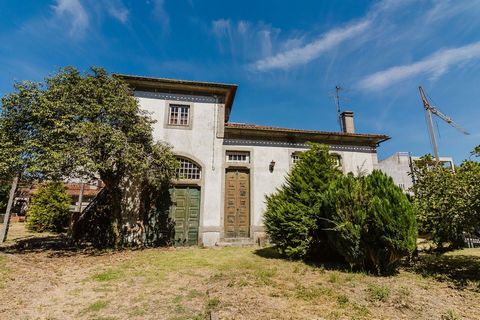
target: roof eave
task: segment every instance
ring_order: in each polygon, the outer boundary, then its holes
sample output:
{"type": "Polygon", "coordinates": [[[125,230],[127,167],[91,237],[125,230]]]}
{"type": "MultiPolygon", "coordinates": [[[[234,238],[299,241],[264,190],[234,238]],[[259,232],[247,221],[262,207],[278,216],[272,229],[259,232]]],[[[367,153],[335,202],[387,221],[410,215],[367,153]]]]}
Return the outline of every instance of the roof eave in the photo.
{"type": "Polygon", "coordinates": [[[184,92],[199,92],[212,95],[225,95],[225,105],[226,109],[225,114],[225,121],[228,121],[231,111],[238,86],[235,84],[230,84],[207,82],[161,78],[148,77],[122,74],[114,74],[114,76],[118,77],[125,81],[134,91],[137,88],[156,90],[174,90],[184,92]]]}
{"type": "Polygon", "coordinates": [[[255,128],[238,128],[225,126],[225,138],[258,139],[270,139],[285,140],[289,141],[294,140],[300,142],[304,142],[333,143],[355,145],[368,145],[374,147],[378,146],[381,143],[390,139],[390,137],[385,135],[352,134],[335,132],[320,132],[298,131],[266,130],[255,128]]]}

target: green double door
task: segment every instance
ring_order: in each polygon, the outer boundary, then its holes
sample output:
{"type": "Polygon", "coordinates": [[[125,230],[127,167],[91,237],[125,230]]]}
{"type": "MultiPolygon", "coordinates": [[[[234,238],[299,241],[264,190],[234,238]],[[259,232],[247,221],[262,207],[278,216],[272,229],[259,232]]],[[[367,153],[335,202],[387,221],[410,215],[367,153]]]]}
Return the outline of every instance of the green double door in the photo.
{"type": "Polygon", "coordinates": [[[200,188],[196,187],[179,187],[175,187],[170,190],[172,202],[172,205],[170,209],[170,217],[175,221],[174,233],[175,231],[174,238],[175,245],[198,245],[198,236],[200,212],[200,188]]]}

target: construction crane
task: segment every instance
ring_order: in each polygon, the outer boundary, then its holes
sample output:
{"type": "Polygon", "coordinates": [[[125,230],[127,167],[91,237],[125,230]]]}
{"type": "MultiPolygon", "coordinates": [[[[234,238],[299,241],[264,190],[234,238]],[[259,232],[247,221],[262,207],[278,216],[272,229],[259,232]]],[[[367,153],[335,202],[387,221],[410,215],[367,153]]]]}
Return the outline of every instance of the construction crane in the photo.
{"type": "Polygon", "coordinates": [[[441,119],[461,132],[466,135],[469,135],[469,133],[459,125],[453,121],[454,120],[444,114],[435,107],[431,106],[423,90],[422,86],[419,86],[419,90],[420,94],[426,114],[429,133],[435,158],[437,165],[440,161],[438,151],[438,147],[432,119],[432,114],[436,115],[441,119]]]}

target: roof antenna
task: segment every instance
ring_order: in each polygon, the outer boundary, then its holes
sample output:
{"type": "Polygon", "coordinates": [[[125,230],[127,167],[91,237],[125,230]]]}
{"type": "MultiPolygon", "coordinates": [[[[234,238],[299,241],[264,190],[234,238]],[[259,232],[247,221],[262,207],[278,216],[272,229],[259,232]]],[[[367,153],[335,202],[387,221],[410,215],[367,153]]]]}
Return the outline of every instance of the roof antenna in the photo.
{"type": "Polygon", "coordinates": [[[339,85],[336,85],[335,88],[336,92],[335,96],[335,100],[337,109],[337,117],[339,124],[340,128],[340,132],[343,132],[343,128],[341,118],[340,98],[339,93],[339,92],[344,89],[339,85]]]}

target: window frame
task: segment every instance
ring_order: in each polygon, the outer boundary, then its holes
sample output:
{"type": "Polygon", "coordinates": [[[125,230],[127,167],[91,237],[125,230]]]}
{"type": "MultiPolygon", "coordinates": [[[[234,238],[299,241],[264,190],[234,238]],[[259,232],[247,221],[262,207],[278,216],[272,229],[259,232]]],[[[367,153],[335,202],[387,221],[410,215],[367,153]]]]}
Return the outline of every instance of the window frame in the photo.
{"type": "Polygon", "coordinates": [[[192,129],[193,115],[192,117],[193,111],[193,103],[186,102],[182,101],[166,101],[164,127],[172,129],[192,129]],[[171,119],[171,111],[172,107],[179,107],[177,114],[177,124],[170,123],[171,119]],[[181,107],[188,107],[188,112],[186,120],[188,122],[185,124],[181,124],[182,119],[181,114],[182,114],[181,107]]]}
{"type": "Polygon", "coordinates": [[[176,173],[177,177],[176,178],[177,182],[192,182],[199,183],[202,179],[203,177],[202,166],[200,165],[195,161],[189,158],[181,156],[177,156],[177,161],[181,162],[178,168],[176,173]],[[193,169],[197,170],[199,172],[197,173],[193,172],[187,173],[189,172],[183,173],[188,177],[182,176],[181,177],[180,173],[182,169],[182,161],[186,163],[191,163],[191,164],[196,167],[188,168],[183,168],[184,170],[193,169]],[[198,173],[198,178],[193,178],[187,176],[189,175],[197,175],[198,173]]]}
{"type": "Polygon", "coordinates": [[[248,151],[243,151],[227,150],[225,154],[225,163],[230,164],[250,164],[251,162],[251,153],[248,151]],[[245,156],[245,160],[230,160],[229,156],[245,156]]]}

